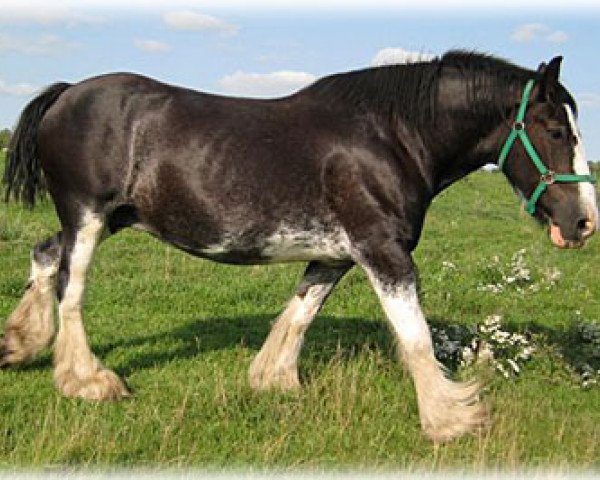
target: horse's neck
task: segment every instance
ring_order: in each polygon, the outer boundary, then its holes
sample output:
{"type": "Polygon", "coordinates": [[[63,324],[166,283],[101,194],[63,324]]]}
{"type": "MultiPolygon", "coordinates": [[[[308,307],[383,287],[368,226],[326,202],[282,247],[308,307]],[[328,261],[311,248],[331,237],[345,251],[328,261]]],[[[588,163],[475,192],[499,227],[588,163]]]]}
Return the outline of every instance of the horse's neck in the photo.
{"type": "Polygon", "coordinates": [[[460,179],[490,163],[496,163],[501,147],[505,129],[508,136],[508,129],[500,120],[495,126],[480,130],[475,129],[471,132],[462,132],[462,135],[454,140],[457,148],[450,148],[445,152],[439,152],[433,155],[433,161],[437,186],[436,191],[441,191],[460,179]]]}
{"type": "Polygon", "coordinates": [[[496,163],[502,144],[509,132],[507,114],[512,106],[512,90],[506,89],[506,105],[493,104],[491,99],[481,100],[487,104],[468,103],[469,101],[458,85],[447,85],[445,90],[441,90],[441,96],[448,101],[440,101],[434,126],[425,135],[431,154],[438,192],[472,172],[489,163],[496,163]]]}
{"type": "Polygon", "coordinates": [[[425,143],[429,152],[431,176],[434,180],[434,192],[438,193],[465,176],[489,163],[494,163],[501,148],[500,141],[502,130],[500,123],[495,128],[477,129],[460,128],[455,130],[451,127],[446,126],[425,134],[425,143]]]}

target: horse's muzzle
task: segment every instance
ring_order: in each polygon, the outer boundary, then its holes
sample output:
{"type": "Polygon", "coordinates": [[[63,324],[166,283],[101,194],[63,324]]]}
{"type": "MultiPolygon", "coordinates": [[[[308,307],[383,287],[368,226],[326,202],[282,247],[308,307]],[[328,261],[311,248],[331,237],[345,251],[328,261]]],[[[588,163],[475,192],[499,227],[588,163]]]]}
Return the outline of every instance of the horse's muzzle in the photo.
{"type": "Polygon", "coordinates": [[[576,238],[566,239],[563,235],[560,227],[551,221],[550,222],[549,231],[550,239],[554,245],[560,248],[579,248],[583,246],[588,238],[589,238],[594,234],[597,229],[597,225],[595,220],[589,217],[585,217],[577,221],[576,228],[576,238]]]}

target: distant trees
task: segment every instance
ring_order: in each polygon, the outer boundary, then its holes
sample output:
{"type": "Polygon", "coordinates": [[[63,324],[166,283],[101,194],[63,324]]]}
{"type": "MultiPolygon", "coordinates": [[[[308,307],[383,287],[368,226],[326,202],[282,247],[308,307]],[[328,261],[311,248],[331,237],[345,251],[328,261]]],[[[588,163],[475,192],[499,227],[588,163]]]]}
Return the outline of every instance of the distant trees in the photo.
{"type": "Polygon", "coordinates": [[[9,146],[11,135],[11,131],[8,129],[2,129],[4,130],[0,130],[0,151],[1,151],[9,146]]]}

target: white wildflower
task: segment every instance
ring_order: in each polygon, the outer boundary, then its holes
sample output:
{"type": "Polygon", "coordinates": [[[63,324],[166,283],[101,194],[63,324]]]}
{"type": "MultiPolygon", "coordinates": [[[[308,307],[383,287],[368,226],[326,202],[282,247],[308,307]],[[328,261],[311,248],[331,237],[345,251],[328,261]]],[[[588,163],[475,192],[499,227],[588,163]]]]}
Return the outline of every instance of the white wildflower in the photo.
{"type": "Polygon", "coordinates": [[[457,270],[457,266],[453,263],[449,261],[443,261],[442,263],[442,267],[447,270],[457,270]]]}
{"type": "Polygon", "coordinates": [[[502,327],[502,317],[498,315],[489,315],[477,328],[478,335],[472,341],[470,347],[465,347],[462,351],[464,359],[463,364],[469,365],[475,362],[489,361],[497,371],[506,378],[520,374],[524,362],[530,359],[534,349],[524,334],[505,331],[502,327]],[[471,358],[474,353],[475,359],[471,358]]]}
{"type": "Polygon", "coordinates": [[[472,346],[465,346],[461,351],[461,363],[460,361],[461,366],[465,367],[471,365],[475,360],[476,356],[475,351],[470,347],[472,346]]]}
{"type": "Polygon", "coordinates": [[[512,359],[507,359],[507,363],[511,366],[514,372],[514,373],[518,375],[520,373],[520,369],[517,363],[512,359]]]}
{"type": "Polygon", "coordinates": [[[534,275],[532,271],[527,264],[525,259],[526,249],[520,249],[512,255],[510,261],[504,264],[500,262],[500,258],[496,255],[485,265],[486,275],[488,279],[494,279],[494,282],[480,283],[477,287],[477,291],[489,292],[495,294],[503,293],[506,291],[513,291],[521,295],[539,292],[543,283],[547,290],[553,287],[556,282],[562,273],[556,268],[548,269],[540,275],[534,275]]]}
{"type": "Polygon", "coordinates": [[[483,361],[490,361],[494,358],[494,354],[493,350],[490,345],[486,342],[485,341],[481,341],[477,352],[478,358],[478,360],[483,361]]]}
{"type": "Polygon", "coordinates": [[[502,363],[498,362],[496,363],[495,364],[495,368],[507,379],[511,378],[510,377],[510,374],[504,367],[502,363]]]}

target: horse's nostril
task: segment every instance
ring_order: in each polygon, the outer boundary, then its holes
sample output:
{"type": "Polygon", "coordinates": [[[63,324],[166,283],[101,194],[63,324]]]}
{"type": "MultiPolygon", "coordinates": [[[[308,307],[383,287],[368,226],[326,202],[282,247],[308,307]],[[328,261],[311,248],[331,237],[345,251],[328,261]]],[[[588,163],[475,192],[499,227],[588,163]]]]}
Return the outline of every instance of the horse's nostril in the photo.
{"type": "Polygon", "coordinates": [[[577,229],[580,233],[583,238],[586,238],[593,234],[595,229],[595,225],[593,221],[587,218],[581,218],[577,223],[577,229]]]}

